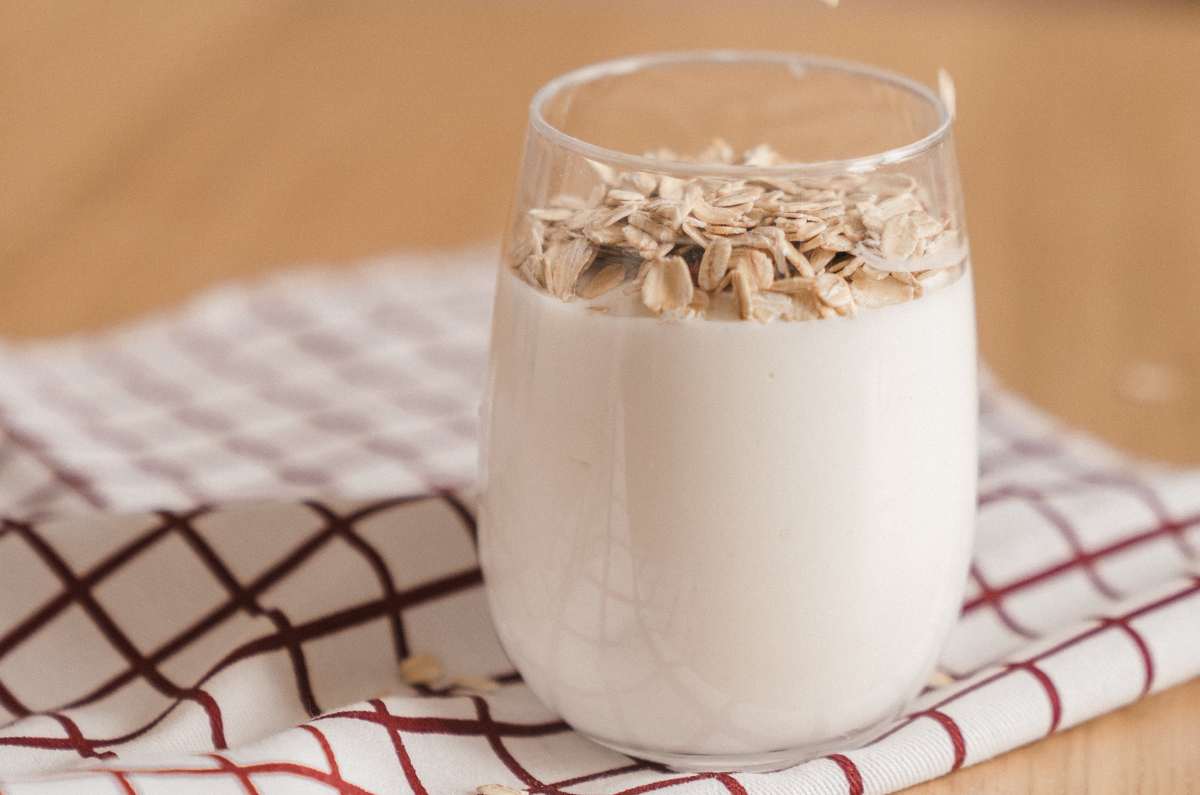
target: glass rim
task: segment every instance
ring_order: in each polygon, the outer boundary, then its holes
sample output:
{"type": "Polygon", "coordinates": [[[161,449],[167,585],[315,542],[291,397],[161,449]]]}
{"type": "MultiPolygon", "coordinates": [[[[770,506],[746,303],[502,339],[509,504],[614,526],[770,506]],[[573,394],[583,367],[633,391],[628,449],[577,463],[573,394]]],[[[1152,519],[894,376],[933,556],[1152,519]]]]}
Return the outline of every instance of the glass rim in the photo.
{"type": "Polygon", "coordinates": [[[895,72],[857,62],[812,55],[774,51],[734,50],[717,49],[653,53],[629,56],[586,65],[557,76],[538,89],[530,102],[529,123],[532,129],[552,142],[592,160],[633,170],[693,177],[716,176],[747,179],[754,177],[786,177],[806,174],[851,173],[869,172],[883,166],[907,161],[929,150],[948,137],[954,120],[941,98],[925,84],[895,72]],[[608,148],[570,135],[549,122],[542,113],[546,104],[563,90],[604,77],[629,74],[653,67],[690,63],[766,63],[838,72],[891,85],[906,91],[931,105],[937,113],[937,127],[917,140],[879,152],[851,158],[820,161],[804,161],[772,166],[725,164],[705,164],[655,158],[608,148]]]}

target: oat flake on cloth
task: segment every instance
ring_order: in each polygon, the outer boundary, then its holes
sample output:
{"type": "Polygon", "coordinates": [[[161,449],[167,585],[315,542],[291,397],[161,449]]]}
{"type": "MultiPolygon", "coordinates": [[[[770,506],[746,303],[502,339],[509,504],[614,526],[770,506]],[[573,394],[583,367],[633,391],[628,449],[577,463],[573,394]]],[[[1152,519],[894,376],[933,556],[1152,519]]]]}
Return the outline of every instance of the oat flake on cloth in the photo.
{"type": "Polygon", "coordinates": [[[1200,472],[1138,467],[1094,442],[1065,430],[984,380],[978,541],[964,611],[941,662],[956,681],[924,693],[886,734],[869,745],[771,774],[674,774],[606,750],[571,732],[523,687],[493,636],[474,551],[470,485],[493,270],[490,250],[382,260],[353,270],[304,272],[210,292],[181,309],[104,335],[0,348],[0,591],[0,791],[7,795],[66,793],[466,793],[487,782],[540,793],[854,793],[890,791],[945,774],[1078,723],[1200,674],[1200,580],[1191,562],[1200,547],[1200,472]],[[413,691],[397,679],[397,661],[413,650],[436,653],[452,674],[495,677],[504,686],[486,697],[413,691]]]}

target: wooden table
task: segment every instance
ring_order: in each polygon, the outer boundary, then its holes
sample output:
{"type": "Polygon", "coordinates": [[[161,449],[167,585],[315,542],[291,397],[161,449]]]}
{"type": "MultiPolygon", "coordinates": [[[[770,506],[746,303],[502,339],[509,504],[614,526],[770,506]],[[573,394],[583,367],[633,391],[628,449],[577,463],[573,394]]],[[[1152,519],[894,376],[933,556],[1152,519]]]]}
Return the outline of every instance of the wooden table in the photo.
{"type": "MultiPolygon", "coordinates": [[[[939,65],[950,70],[959,85],[959,140],[977,273],[982,349],[1003,379],[1061,416],[1134,451],[1180,462],[1200,462],[1200,6],[1193,3],[1026,3],[848,1],[837,12],[802,0],[545,2],[535,0],[329,3],[209,0],[204,3],[121,2],[116,4],[11,2],[0,8],[0,335],[37,336],[97,328],[180,300],[208,284],[298,263],[337,262],[402,247],[459,244],[498,236],[512,188],[528,96],[548,77],[578,64],[638,51],[719,46],[803,50],[871,61],[930,81],[939,65]]],[[[1200,789],[1200,681],[916,790],[928,793],[1190,792],[1200,789]]]]}

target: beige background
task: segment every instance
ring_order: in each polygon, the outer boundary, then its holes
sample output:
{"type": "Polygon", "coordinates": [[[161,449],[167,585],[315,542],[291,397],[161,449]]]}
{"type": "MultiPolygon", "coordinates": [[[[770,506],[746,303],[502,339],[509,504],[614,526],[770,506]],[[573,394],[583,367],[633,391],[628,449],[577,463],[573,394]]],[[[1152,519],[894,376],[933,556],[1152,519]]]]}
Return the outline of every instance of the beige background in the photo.
{"type": "MultiPolygon", "coordinates": [[[[126,2],[10,2],[0,7],[0,335],[27,337],[98,328],[180,300],[209,283],[299,263],[338,262],[403,247],[457,244],[495,238],[505,218],[529,96],[537,85],[568,67],[629,52],[711,46],[801,50],[870,61],[931,82],[938,66],[949,68],[959,87],[959,142],[977,277],[982,351],[1002,378],[1058,414],[1134,451],[1200,464],[1200,13],[1200,3],[989,2],[849,0],[835,12],[811,0],[551,2],[533,0],[409,2],[126,2]]],[[[1194,684],[924,788],[922,792],[1184,792],[1200,790],[1200,684],[1194,684]]]]}

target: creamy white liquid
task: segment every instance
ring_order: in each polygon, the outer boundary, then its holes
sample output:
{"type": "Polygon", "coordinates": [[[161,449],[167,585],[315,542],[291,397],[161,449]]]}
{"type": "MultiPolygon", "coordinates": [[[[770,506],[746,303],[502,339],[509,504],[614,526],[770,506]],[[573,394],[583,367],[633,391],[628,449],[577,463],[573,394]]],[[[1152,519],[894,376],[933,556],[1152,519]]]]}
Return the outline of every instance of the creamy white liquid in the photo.
{"type": "Polygon", "coordinates": [[[962,597],[974,518],[977,404],[971,272],[920,299],[840,318],[801,322],[676,321],[590,312],[585,301],[565,303],[531,289],[504,269],[498,284],[483,442],[482,558],[493,614],[504,646],[536,695],[578,729],[607,743],[651,753],[739,755],[818,746],[889,720],[926,680],[962,597]]]}

